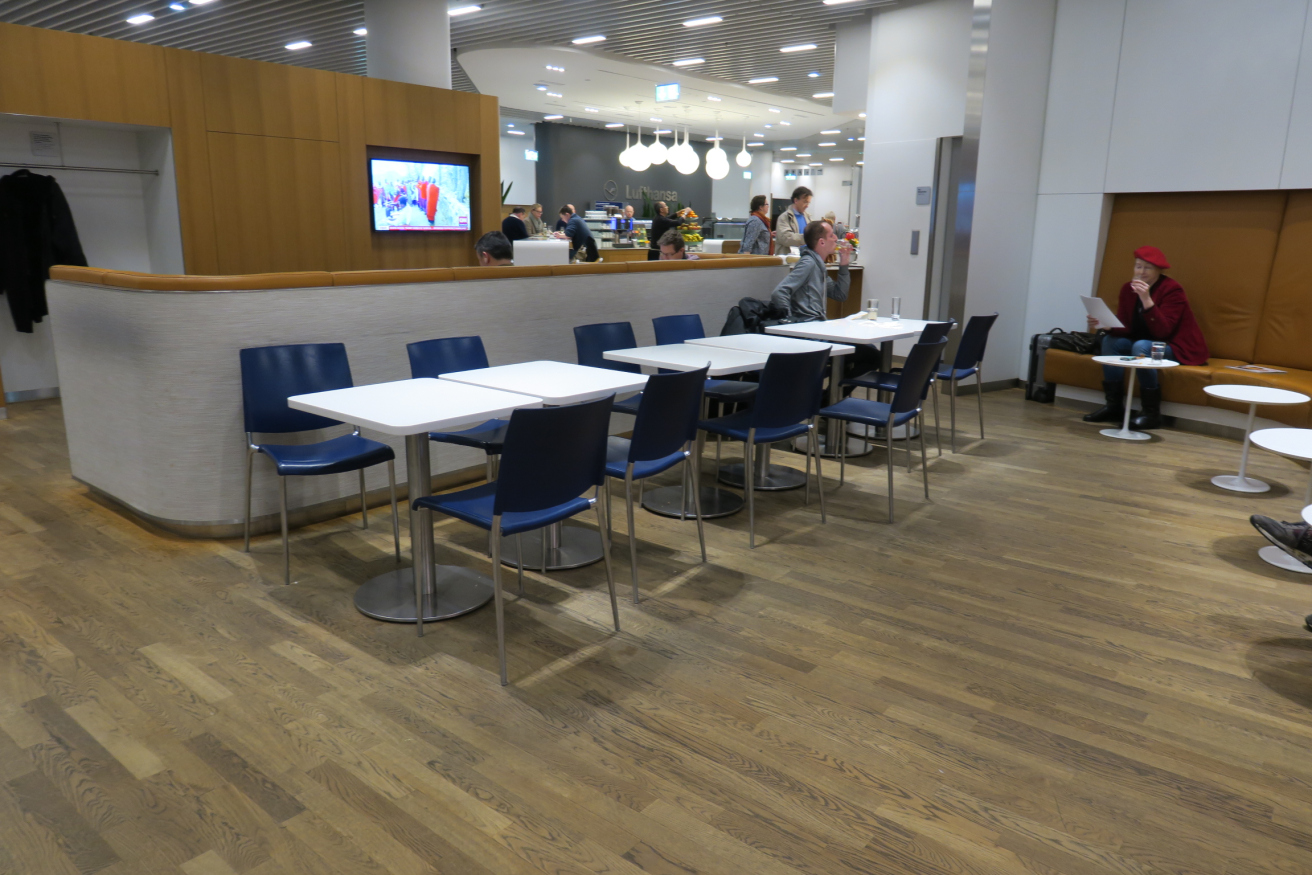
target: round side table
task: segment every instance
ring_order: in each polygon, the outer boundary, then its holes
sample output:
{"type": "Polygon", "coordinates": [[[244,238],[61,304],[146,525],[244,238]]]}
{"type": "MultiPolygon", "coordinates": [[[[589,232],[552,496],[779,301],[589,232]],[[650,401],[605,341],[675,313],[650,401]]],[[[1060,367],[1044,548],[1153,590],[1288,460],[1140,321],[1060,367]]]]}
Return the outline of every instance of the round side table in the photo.
{"type": "Polygon", "coordinates": [[[1149,440],[1152,435],[1130,430],[1131,406],[1134,391],[1135,370],[1140,368],[1165,369],[1178,366],[1178,362],[1167,360],[1156,361],[1148,357],[1110,356],[1099,355],[1092,358],[1097,363],[1127,369],[1125,411],[1122,429],[1101,429],[1100,434],[1113,438],[1138,441],[1149,440]]]}
{"type": "MultiPolygon", "coordinates": [[[[1312,461],[1312,429],[1288,428],[1273,428],[1252,432],[1251,442],[1266,450],[1292,458],[1312,461]]],[[[1274,566],[1300,574],[1312,574],[1312,570],[1274,545],[1259,549],[1259,557],[1274,566]]],[[[1302,517],[1312,523],[1312,507],[1312,478],[1310,478],[1303,502],[1302,517]]]]}
{"type": "Polygon", "coordinates": [[[1270,490],[1269,484],[1245,475],[1249,455],[1250,441],[1257,406],[1261,404],[1276,405],[1292,405],[1304,403],[1312,399],[1301,393],[1269,387],[1231,384],[1206,386],[1204,390],[1209,396],[1249,404],[1249,408],[1238,475],[1217,475],[1210,481],[1217,487],[1231,491],[1245,493],[1262,493],[1270,490]]]}

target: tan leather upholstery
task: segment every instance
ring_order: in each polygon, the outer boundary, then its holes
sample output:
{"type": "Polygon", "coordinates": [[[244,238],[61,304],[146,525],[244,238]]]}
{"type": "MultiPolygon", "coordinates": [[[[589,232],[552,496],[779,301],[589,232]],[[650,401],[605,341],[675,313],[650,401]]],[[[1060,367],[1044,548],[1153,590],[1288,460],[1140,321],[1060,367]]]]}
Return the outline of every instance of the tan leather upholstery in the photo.
{"type": "Polygon", "coordinates": [[[316,271],[222,276],[163,275],[113,271],[107,271],[102,281],[104,285],[127,289],[161,291],[195,292],[204,291],[228,291],[295,288],[328,287],[334,285],[332,273],[316,271]]]}
{"type": "Polygon", "coordinates": [[[1044,378],[1045,382],[1097,390],[1101,388],[1102,376],[1101,366],[1092,361],[1092,357],[1081,355],[1068,351],[1051,349],[1046,352],[1044,367],[1044,378]]]}
{"type": "Polygon", "coordinates": [[[551,266],[545,265],[535,265],[531,266],[475,267],[459,267],[451,269],[455,280],[498,279],[543,277],[551,276],[551,266]]]}
{"type": "Polygon", "coordinates": [[[590,263],[559,265],[551,265],[551,276],[593,275],[623,273],[627,273],[627,265],[623,262],[603,262],[601,263],[590,263]]]}
{"type": "Polygon", "coordinates": [[[1312,371],[1312,191],[1290,191],[1280,242],[1271,276],[1254,358],[1249,361],[1278,363],[1273,366],[1312,371]]]}
{"type": "Polygon", "coordinates": [[[374,270],[335,272],[331,275],[335,286],[352,286],[394,283],[419,283],[449,281],[454,278],[452,268],[427,268],[425,269],[374,270]]]}
{"type": "Polygon", "coordinates": [[[101,284],[106,271],[103,269],[88,267],[56,265],[50,268],[49,277],[53,280],[91,284],[101,284]]]}

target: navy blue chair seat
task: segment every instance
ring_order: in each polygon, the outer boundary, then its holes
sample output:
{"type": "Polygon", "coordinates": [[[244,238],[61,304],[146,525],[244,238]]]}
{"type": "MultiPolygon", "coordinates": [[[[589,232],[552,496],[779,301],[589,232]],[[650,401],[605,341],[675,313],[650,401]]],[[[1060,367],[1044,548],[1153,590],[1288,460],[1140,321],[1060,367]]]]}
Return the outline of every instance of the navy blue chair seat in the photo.
{"type": "Polygon", "coordinates": [[[282,476],[294,475],[298,476],[325,475],[349,472],[394,460],[395,456],[393,449],[385,444],[365,438],[355,433],[316,443],[300,445],[268,444],[256,444],[260,452],[273,460],[278,474],[282,476]]]}
{"type": "MultiPolygon", "coordinates": [[[[491,529],[493,524],[493,512],[497,486],[495,481],[456,492],[440,494],[417,499],[413,505],[436,511],[486,529],[491,529]]],[[[582,496],[551,507],[529,511],[503,513],[500,518],[500,534],[512,535],[541,528],[572,517],[590,508],[592,501],[582,496]]]]}
{"type": "MultiPolygon", "coordinates": [[[[753,418],[749,409],[724,416],[701,421],[699,427],[711,433],[739,441],[746,441],[752,428],[753,418]]],[[[806,422],[791,425],[772,427],[755,427],[755,443],[772,443],[796,437],[806,433],[810,429],[806,422]]]]}
{"type": "MultiPolygon", "coordinates": [[[[617,436],[612,436],[608,438],[606,465],[606,475],[623,480],[629,462],[632,440],[617,436]]],[[[684,461],[686,457],[685,452],[681,449],[658,459],[633,462],[633,479],[642,479],[659,474],[684,461]]]]}
{"type": "Polygon", "coordinates": [[[980,368],[976,367],[960,368],[949,367],[945,367],[936,374],[939,379],[948,380],[959,380],[977,374],[980,368]]]}
{"type": "MultiPolygon", "coordinates": [[[[901,368],[894,368],[889,372],[874,371],[843,381],[842,386],[863,388],[879,392],[896,393],[903,373],[901,368]]],[[[954,319],[942,322],[932,322],[925,324],[917,343],[933,343],[946,338],[956,323],[954,319]]],[[[932,390],[934,394],[934,418],[937,454],[942,455],[938,410],[938,395],[935,374],[931,373],[930,381],[925,388],[927,394],[932,390]]],[[[933,365],[936,372],[942,363],[941,360],[933,365]]]]}
{"type": "Polygon", "coordinates": [[[494,455],[500,454],[510,420],[492,419],[466,430],[451,432],[432,432],[428,435],[432,441],[469,447],[482,450],[486,453],[494,455]]]}
{"type": "MultiPolygon", "coordinates": [[[[891,404],[877,401],[850,397],[823,409],[822,415],[845,419],[849,421],[883,428],[890,420],[891,404]]],[[[916,418],[918,411],[912,410],[891,414],[892,426],[897,427],[916,418]]]]}
{"type": "Polygon", "coordinates": [[[622,400],[618,400],[613,403],[613,409],[617,411],[630,414],[636,416],[640,408],[642,400],[642,392],[622,400]]]}
{"type": "Polygon", "coordinates": [[[708,379],[705,386],[705,395],[712,400],[741,404],[749,403],[755,396],[760,385],[754,382],[731,380],[708,379]]]}
{"type": "MultiPolygon", "coordinates": [[[[413,378],[438,378],[449,373],[487,368],[490,364],[480,336],[457,336],[416,342],[406,345],[413,378]]],[[[508,420],[492,419],[468,429],[451,432],[430,432],[429,437],[432,441],[474,448],[485,452],[485,474],[490,482],[494,477],[493,458],[502,452],[508,420]]]]}

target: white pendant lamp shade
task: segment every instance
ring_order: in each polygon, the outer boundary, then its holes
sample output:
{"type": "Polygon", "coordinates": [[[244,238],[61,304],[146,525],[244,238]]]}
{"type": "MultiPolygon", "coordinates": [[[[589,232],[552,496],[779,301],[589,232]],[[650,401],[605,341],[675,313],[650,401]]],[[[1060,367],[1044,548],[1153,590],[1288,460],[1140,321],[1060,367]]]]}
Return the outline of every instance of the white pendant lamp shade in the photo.
{"type": "Polygon", "coordinates": [[[746,168],[750,166],[752,162],[752,158],[746,147],[746,140],[744,135],[742,150],[735,156],[735,161],[740,168],[746,168]]]}
{"type": "Polygon", "coordinates": [[[717,129],[714,147],[707,152],[705,161],[707,175],[714,180],[719,180],[724,178],[728,175],[730,167],[727,153],[721,148],[719,135],[717,129]]]}
{"type": "Polygon", "coordinates": [[[656,133],[654,142],[646,148],[651,165],[658,165],[666,163],[669,151],[665,145],[660,142],[659,137],[659,133],[656,133]]]}
{"type": "Polygon", "coordinates": [[[628,168],[638,172],[646,171],[651,165],[648,147],[644,145],[641,140],[641,128],[639,127],[636,143],[628,150],[629,154],[628,168]]]}
{"type": "Polygon", "coordinates": [[[687,175],[694,174],[700,165],[700,157],[690,143],[690,134],[685,130],[685,138],[683,144],[678,147],[679,154],[675,166],[680,174],[687,175]]]}
{"type": "Polygon", "coordinates": [[[625,133],[626,139],[626,145],[624,150],[619,154],[618,159],[619,163],[626,168],[629,167],[629,151],[631,147],[628,129],[626,125],[625,133]]]}

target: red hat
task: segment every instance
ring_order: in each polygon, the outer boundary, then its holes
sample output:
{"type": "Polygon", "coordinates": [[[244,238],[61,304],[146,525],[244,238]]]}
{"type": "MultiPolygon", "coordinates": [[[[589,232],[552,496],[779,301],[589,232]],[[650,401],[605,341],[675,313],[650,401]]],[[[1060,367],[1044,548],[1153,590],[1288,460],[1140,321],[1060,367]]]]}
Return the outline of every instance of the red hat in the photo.
{"type": "Polygon", "coordinates": [[[1134,250],[1134,256],[1161,269],[1169,269],[1170,265],[1162,251],[1156,247],[1150,246],[1144,246],[1134,250]]]}

